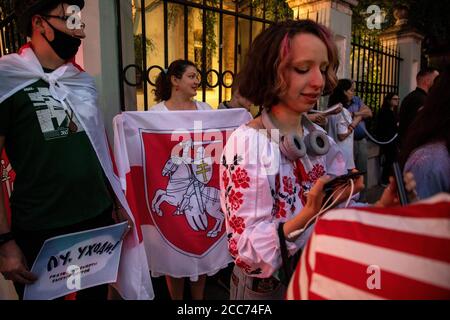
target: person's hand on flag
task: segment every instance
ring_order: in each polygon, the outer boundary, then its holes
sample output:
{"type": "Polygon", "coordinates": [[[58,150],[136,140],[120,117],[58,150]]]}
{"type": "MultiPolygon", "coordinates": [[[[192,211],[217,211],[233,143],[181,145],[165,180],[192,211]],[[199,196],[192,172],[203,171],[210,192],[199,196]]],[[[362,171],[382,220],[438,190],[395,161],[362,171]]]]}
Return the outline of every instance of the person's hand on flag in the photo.
{"type": "Polygon", "coordinates": [[[116,223],[118,223],[126,221],[128,222],[128,227],[125,231],[122,237],[123,240],[134,227],[134,224],[132,219],[128,215],[126,210],[119,204],[120,205],[115,205],[113,212],[113,219],[114,219],[116,223]]]}

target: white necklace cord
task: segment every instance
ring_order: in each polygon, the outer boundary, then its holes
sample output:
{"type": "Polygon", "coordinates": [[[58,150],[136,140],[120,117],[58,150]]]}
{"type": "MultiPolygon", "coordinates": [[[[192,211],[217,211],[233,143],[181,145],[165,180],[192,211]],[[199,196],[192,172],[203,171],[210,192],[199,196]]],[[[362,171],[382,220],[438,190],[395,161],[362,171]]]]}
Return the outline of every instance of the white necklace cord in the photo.
{"type": "MultiPolygon", "coordinates": [[[[342,194],[344,193],[348,186],[348,184],[346,184],[336,189],[331,195],[325,202],[317,214],[310,218],[307,222],[303,228],[294,231],[290,233],[289,232],[288,238],[294,238],[298,236],[304,232],[309,226],[313,220],[316,222],[320,215],[327,211],[334,206],[342,194]],[[334,196],[338,191],[341,191],[335,199],[334,196]],[[327,206],[328,202],[330,202],[330,199],[334,199],[333,200],[331,204],[327,206]]],[[[353,195],[354,187],[354,183],[352,179],[350,179],[350,185],[351,191],[344,207],[348,207],[349,204],[353,195]]]]}

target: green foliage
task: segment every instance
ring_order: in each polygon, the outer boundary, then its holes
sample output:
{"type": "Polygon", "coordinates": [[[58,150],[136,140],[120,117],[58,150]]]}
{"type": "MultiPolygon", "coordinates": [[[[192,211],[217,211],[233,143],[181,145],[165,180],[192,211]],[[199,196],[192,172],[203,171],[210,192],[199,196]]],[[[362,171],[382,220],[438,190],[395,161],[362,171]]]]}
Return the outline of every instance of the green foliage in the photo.
{"type": "Polygon", "coordinates": [[[289,6],[285,0],[251,0],[251,5],[258,10],[262,11],[264,7],[264,1],[266,6],[265,8],[266,12],[265,17],[267,20],[275,21],[279,21],[293,18],[293,10],[289,6]]]}
{"type": "Polygon", "coordinates": [[[171,28],[172,28],[177,24],[178,18],[182,13],[182,7],[178,5],[169,5],[168,8],[167,17],[168,27],[171,28]]]}
{"type": "MultiPolygon", "coordinates": [[[[217,21],[217,15],[216,13],[209,10],[206,10],[205,14],[206,18],[205,24],[206,42],[206,48],[207,52],[214,56],[216,52],[217,46],[215,28],[217,21]]],[[[214,7],[218,6],[219,2],[219,0],[207,0],[206,5],[213,7],[214,7]]],[[[200,19],[201,19],[202,22],[202,16],[200,19]]]]}
{"type": "MultiPolygon", "coordinates": [[[[135,59],[135,63],[143,68],[142,67],[143,63],[142,46],[142,34],[136,34],[138,35],[134,35],[134,41],[135,59]]],[[[146,46],[147,52],[152,52],[156,49],[155,44],[154,44],[152,39],[146,38],[146,46]]]]}
{"type": "MultiPolygon", "coordinates": [[[[376,1],[370,0],[360,0],[357,6],[352,9],[353,13],[352,18],[352,31],[355,33],[364,35],[369,36],[378,36],[382,32],[395,24],[395,19],[393,15],[394,1],[388,0],[380,0],[376,1]],[[372,13],[367,13],[367,8],[372,5],[377,5],[380,7],[382,14],[384,18],[381,24],[381,29],[372,29],[372,30],[367,27],[367,20],[372,13]]],[[[398,3],[401,1],[398,1],[394,3],[398,3]]]]}
{"type": "Polygon", "coordinates": [[[376,36],[395,24],[395,20],[393,13],[395,5],[406,5],[409,9],[409,24],[416,28],[425,35],[423,46],[425,52],[434,51],[446,46],[450,43],[450,21],[448,13],[450,10],[450,1],[446,0],[435,0],[431,1],[415,0],[398,0],[394,1],[388,0],[359,0],[358,5],[353,8],[352,25],[353,31],[367,35],[376,36]],[[373,4],[378,5],[386,15],[385,20],[381,26],[381,30],[368,30],[366,20],[370,14],[366,13],[367,8],[373,4]]]}
{"type": "MultiPolygon", "coordinates": [[[[216,53],[217,46],[216,37],[215,27],[217,23],[217,17],[215,13],[207,9],[205,13],[206,17],[205,25],[206,41],[206,51],[212,55],[216,53]]],[[[179,18],[182,14],[182,7],[179,5],[172,5],[168,7],[168,12],[167,16],[169,28],[174,28],[177,24],[179,22],[179,18]]],[[[220,0],[207,0],[206,5],[213,7],[218,6],[220,0]]],[[[188,7],[188,16],[192,16],[193,7],[188,7]]],[[[201,13],[198,17],[200,23],[203,24],[203,16],[201,13]]],[[[192,27],[192,21],[188,21],[190,22],[190,27],[192,27]]]]}
{"type": "MultiPolygon", "coordinates": [[[[267,20],[275,21],[287,19],[293,17],[293,11],[286,2],[285,0],[265,0],[266,4],[266,14],[265,16],[267,20]]],[[[205,46],[208,54],[215,56],[218,45],[216,39],[216,26],[218,22],[217,13],[216,13],[207,9],[205,13],[206,19],[205,24],[206,42],[205,46]]],[[[173,28],[177,24],[182,13],[182,7],[178,5],[171,5],[168,9],[168,27],[173,28]]],[[[259,15],[262,16],[262,11],[264,8],[264,0],[251,0],[250,4],[254,9],[258,11],[259,15]]],[[[217,0],[207,0],[205,5],[212,7],[218,7],[221,1],[217,0]]],[[[192,8],[188,6],[188,16],[191,16],[192,12],[192,8]]],[[[203,24],[203,15],[199,15],[198,20],[203,24]]]]}
{"type": "Polygon", "coordinates": [[[12,13],[13,9],[13,4],[12,0],[0,0],[0,20],[5,18],[12,13]]]}
{"type": "Polygon", "coordinates": [[[366,83],[364,88],[360,83],[356,89],[357,95],[363,98],[367,105],[371,107],[372,110],[375,114],[381,106],[383,96],[388,92],[381,92],[395,90],[392,88],[382,87],[382,85],[396,85],[396,78],[391,83],[387,77],[388,73],[387,69],[390,65],[392,69],[390,74],[394,75],[394,64],[396,60],[392,57],[387,57],[382,54],[376,54],[373,50],[379,51],[389,55],[398,56],[398,52],[395,51],[394,48],[382,47],[378,38],[373,36],[365,35],[359,35],[354,37],[352,44],[355,46],[355,50],[350,52],[350,60],[355,64],[353,67],[354,80],[366,83]],[[363,47],[367,48],[364,51],[363,47]],[[389,59],[389,61],[382,59],[389,59]]]}

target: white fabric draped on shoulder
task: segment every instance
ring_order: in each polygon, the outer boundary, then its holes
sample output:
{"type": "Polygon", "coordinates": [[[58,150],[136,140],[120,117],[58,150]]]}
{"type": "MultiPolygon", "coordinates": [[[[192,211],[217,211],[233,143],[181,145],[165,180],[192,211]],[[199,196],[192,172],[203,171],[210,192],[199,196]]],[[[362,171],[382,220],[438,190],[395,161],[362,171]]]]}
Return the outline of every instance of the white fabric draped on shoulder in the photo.
{"type": "MultiPolygon", "coordinates": [[[[121,188],[120,181],[114,171],[104,124],[98,105],[96,88],[94,79],[89,75],[70,62],[67,63],[50,73],[45,73],[42,67],[30,45],[26,45],[21,49],[20,54],[11,54],[0,58],[0,103],[31,84],[41,79],[49,83],[49,90],[53,98],[61,102],[63,107],[67,108],[66,103],[69,104],[85,130],[116,196],[127,211],[130,218],[134,219],[121,188]]],[[[126,299],[153,299],[154,295],[143,245],[139,241],[137,231],[135,231],[125,238],[116,286],[122,296],[126,299]]]]}

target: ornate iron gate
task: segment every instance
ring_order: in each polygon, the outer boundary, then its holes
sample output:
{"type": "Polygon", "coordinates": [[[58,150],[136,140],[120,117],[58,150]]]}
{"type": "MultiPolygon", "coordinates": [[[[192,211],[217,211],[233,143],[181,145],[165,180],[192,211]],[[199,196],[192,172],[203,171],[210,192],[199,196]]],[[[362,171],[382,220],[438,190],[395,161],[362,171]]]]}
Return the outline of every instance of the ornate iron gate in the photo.
{"type": "Polygon", "coordinates": [[[0,56],[11,53],[17,52],[20,47],[26,42],[25,38],[19,34],[16,22],[16,19],[13,12],[13,0],[0,0],[0,56]]]}
{"type": "Polygon", "coordinates": [[[403,60],[396,48],[382,46],[378,39],[370,38],[354,34],[352,38],[351,63],[351,77],[356,83],[356,94],[361,97],[366,104],[371,107],[375,115],[381,106],[384,96],[388,93],[394,93],[398,94],[399,90],[400,62],[403,60]]]}
{"type": "Polygon", "coordinates": [[[284,0],[132,0],[132,10],[135,63],[123,64],[123,47],[127,40],[122,38],[122,15],[128,16],[127,12],[121,12],[120,1],[116,0],[117,11],[119,19],[119,54],[122,85],[121,90],[122,107],[125,107],[124,88],[132,87],[136,90],[138,109],[147,110],[151,106],[152,88],[157,74],[168,67],[171,61],[178,59],[189,59],[195,63],[200,71],[201,81],[201,91],[196,99],[206,101],[213,105],[230,97],[233,78],[245,61],[249,45],[259,32],[278,19],[292,16],[292,11],[284,0]]]}

